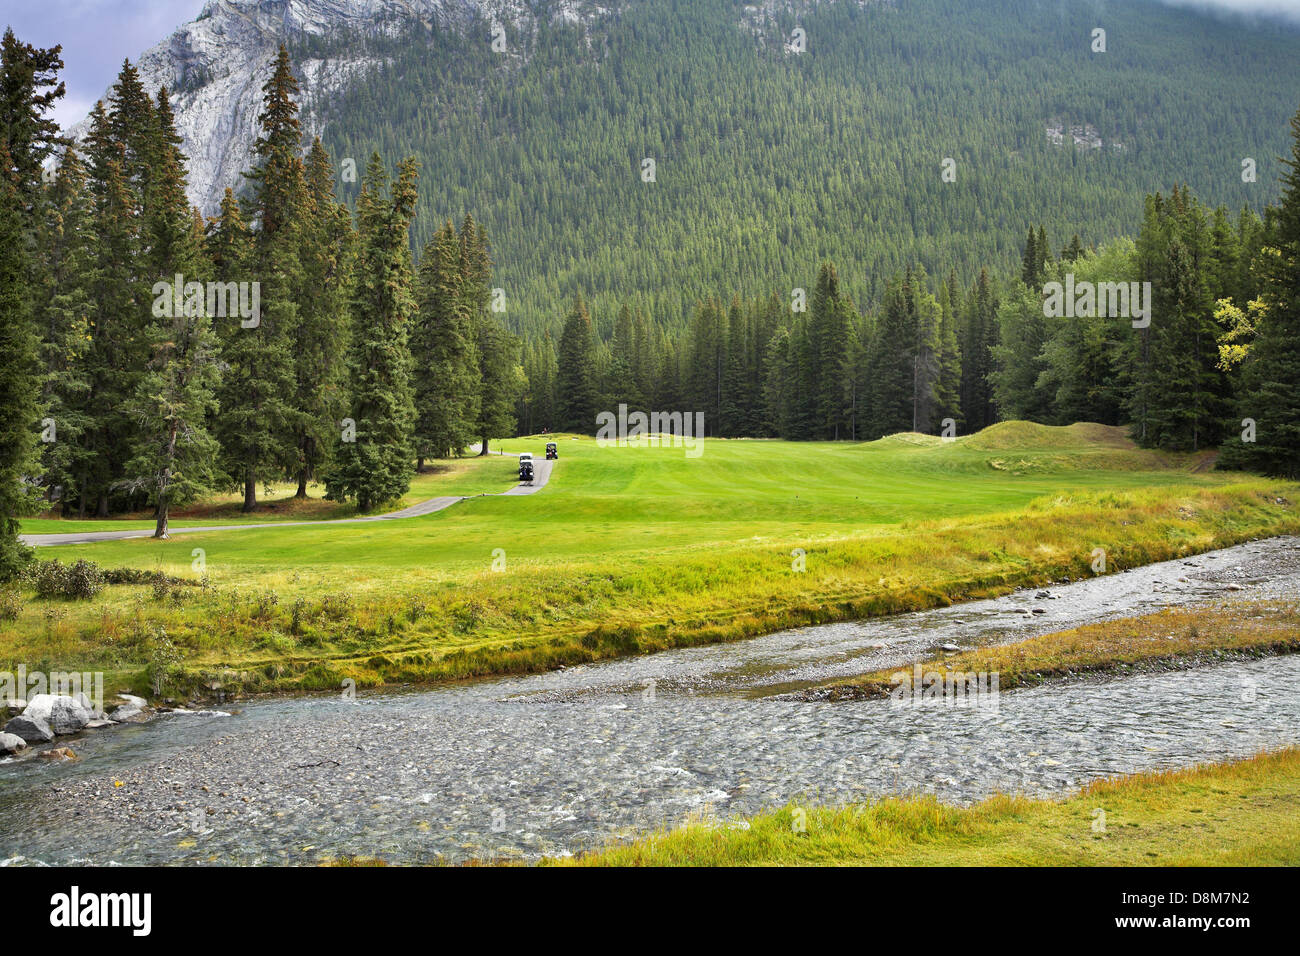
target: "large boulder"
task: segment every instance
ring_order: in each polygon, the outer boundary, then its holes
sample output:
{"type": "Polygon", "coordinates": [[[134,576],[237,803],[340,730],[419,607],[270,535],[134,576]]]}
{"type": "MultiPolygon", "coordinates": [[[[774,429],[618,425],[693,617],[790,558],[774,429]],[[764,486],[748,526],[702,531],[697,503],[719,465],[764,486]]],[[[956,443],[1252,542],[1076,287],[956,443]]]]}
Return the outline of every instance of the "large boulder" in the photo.
{"type": "Polygon", "coordinates": [[[78,693],[74,698],[90,715],[92,720],[105,720],[107,716],[102,707],[98,707],[83,693],[78,693]]]}
{"type": "Polygon", "coordinates": [[[42,720],[47,723],[56,735],[65,735],[80,732],[94,717],[93,711],[76,698],[62,695],[39,694],[31,698],[22,716],[42,720]]]}
{"type": "Polygon", "coordinates": [[[28,744],[47,743],[54,739],[54,733],[49,724],[42,718],[29,716],[25,713],[10,719],[4,728],[4,733],[14,735],[22,739],[28,744]]]}
{"type": "Polygon", "coordinates": [[[0,732],[0,756],[7,756],[15,754],[27,748],[27,742],[22,738],[16,735],[9,733],[0,732]]]}

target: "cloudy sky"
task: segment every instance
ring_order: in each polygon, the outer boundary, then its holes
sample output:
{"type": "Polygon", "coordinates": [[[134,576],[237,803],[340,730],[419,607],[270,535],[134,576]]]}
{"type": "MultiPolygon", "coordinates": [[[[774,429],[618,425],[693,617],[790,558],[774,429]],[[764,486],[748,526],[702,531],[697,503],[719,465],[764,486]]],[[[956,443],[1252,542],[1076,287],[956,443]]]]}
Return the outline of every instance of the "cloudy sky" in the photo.
{"type": "Polygon", "coordinates": [[[62,43],[67,94],[54,113],[60,124],[68,125],[82,119],[111,83],[125,57],[133,60],[183,23],[193,20],[202,9],[206,0],[11,0],[0,2],[0,25],[10,25],[20,39],[44,48],[62,43]]]}
{"type": "MultiPolygon", "coordinates": [[[[6,10],[0,14],[0,24],[10,24],[21,39],[43,47],[63,43],[67,94],[54,114],[60,123],[68,125],[82,119],[113,80],[124,58],[133,59],[169,34],[176,27],[197,17],[206,0],[4,0],[6,10]]],[[[1169,5],[1283,15],[1300,23],[1300,0],[1161,0],[1169,5]]]]}

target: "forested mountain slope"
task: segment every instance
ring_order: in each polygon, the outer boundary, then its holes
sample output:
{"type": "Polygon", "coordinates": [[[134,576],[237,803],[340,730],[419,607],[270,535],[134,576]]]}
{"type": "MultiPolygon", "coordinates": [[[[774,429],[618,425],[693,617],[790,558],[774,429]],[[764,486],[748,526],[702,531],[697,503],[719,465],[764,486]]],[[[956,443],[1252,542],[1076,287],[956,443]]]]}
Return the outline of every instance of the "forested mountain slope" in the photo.
{"type": "MultiPolygon", "coordinates": [[[[861,303],[877,300],[887,276],[911,262],[971,279],[980,267],[1018,260],[1027,225],[1041,221],[1060,243],[1078,231],[1085,244],[1136,231],[1145,194],[1185,182],[1208,203],[1260,207],[1274,199],[1287,120],[1300,98],[1300,35],[1291,29],[1220,19],[1136,0],[1102,5],[1028,0],[903,0],[886,4],[810,4],[761,10],[729,0],[643,0],[586,20],[538,16],[532,32],[506,27],[506,53],[493,52],[489,25],[470,32],[423,30],[365,46],[388,65],[358,82],[324,113],[326,143],[335,157],[415,154],[425,167],[414,237],[418,249],[445,217],[472,211],[493,239],[498,282],[507,293],[507,321],[518,329],[554,328],[573,293],[589,295],[598,332],[608,333],[618,301],[644,305],[660,322],[681,322],[698,299],[728,289],[751,295],[804,284],[822,259],[838,263],[845,290],[861,303]],[[1257,182],[1242,182],[1242,160],[1257,163],[1257,182]],[[1106,30],[1106,52],[1093,53],[1092,30],[1106,30]],[[789,50],[796,28],[804,31],[805,53],[789,50]],[[655,182],[642,181],[645,158],[655,159],[655,182]],[[954,159],[955,182],[941,178],[943,159],[954,159]]],[[[326,57],[342,40],[316,39],[299,52],[326,57]]]]}

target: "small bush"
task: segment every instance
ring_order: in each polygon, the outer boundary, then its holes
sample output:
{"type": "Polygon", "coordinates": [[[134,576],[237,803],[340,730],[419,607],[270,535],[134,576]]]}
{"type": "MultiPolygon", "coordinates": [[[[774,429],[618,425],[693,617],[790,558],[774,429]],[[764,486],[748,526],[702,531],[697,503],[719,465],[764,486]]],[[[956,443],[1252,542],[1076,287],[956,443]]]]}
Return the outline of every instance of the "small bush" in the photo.
{"type": "Polygon", "coordinates": [[[339,620],[351,616],[355,608],[355,599],[350,592],[345,591],[331,595],[326,595],[322,598],[320,607],[321,613],[326,619],[339,620]]]}
{"type": "Polygon", "coordinates": [[[16,589],[6,588],[0,591],[0,620],[16,620],[21,612],[24,602],[21,595],[16,589]]]}
{"type": "Polygon", "coordinates": [[[107,584],[105,573],[93,562],[81,559],[68,567],[56,559],[48,562],[35,562],[25,571],[25,578],[34,588],[39,597],[47,598],[90,599],[97,595],[107,584]]]}

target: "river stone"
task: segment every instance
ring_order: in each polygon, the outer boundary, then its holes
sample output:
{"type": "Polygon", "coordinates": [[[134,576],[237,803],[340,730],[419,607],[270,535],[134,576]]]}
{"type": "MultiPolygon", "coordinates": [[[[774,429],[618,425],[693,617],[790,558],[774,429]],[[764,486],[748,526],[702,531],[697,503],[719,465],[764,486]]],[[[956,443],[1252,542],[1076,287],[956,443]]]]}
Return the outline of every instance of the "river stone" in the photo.
{"type": "Polygon", "coordinates": [[[98,707],[83,693],[78,693],[74,698],[90,715],[91,720],[102,720],[106,719],[106,714],[102,707],[98,707]]]}
{"type": "Polygon", "coordinates": [[[139,721],[144,719],[144,715],[141,707],[133,703],[126,703],[118,707],[109,715],[108,719],[117,722],[132,722],[139,721]]]}
{"type": "Polygon", "coordinates": [[[13,755],[27,748],[27,743],[24,739],[16,735],[9,733],[0,732],[0,755],[13,755]]]}
{"type": "Polygon", "coordinates": [[[31,698],[22,716],[36,718],[45,721],[56,735],[64,735],[80,732],[93,717],[92,711],[72,696],[41,694],[31,698]]]}
{"type": "Polygon", "coordinates": [[[54,740],[54,734],[50,726],[44,719],[37,717],[32,717],[22,714],[11,719],[4,727],[4,733],[18,736],[29,744],[44,743],[54,740]]]}

